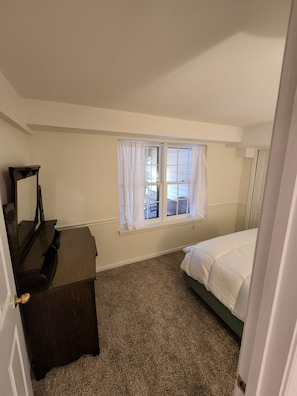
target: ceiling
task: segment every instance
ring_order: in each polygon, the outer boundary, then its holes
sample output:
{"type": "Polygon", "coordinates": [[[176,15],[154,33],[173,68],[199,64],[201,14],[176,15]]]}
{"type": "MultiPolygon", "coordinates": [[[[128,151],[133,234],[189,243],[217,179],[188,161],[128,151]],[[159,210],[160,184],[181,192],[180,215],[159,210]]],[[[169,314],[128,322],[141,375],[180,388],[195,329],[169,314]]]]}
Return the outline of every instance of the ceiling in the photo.
{"type": "Polygon", "coordinates": [[[22,98],[26,98],[74,104],[228,125],[244,126],[273,121],[290,7],[290,0],[77,0],[53,0],[49,1],[31,0],[0,0],[0,70],[22,98]]]}

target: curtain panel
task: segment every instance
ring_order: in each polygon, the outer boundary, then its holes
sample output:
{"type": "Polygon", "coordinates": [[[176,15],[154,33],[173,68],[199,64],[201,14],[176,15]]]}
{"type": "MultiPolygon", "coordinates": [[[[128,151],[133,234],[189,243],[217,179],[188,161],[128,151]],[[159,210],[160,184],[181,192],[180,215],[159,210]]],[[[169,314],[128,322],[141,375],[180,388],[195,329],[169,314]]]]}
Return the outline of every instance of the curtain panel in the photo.
{"type": "Polygon", "coordinates": [[[206,146],[192,146],[192,162],[190,184],[189,192],[190,204],[190,214],[193,220],[197,220],[202,219],[208,217],[208,198],[207,189],[208,185],[207,182],[206,159],[206,146]]]}
{"type": "Polygon", "coordinates": [[[145,222],[144,215],[144,189],[145,167],[145,143],[129,141],[119,141],[119,171],[120,193],[120,217],[121,229],[135,230],[143,227],[145,222]]]}

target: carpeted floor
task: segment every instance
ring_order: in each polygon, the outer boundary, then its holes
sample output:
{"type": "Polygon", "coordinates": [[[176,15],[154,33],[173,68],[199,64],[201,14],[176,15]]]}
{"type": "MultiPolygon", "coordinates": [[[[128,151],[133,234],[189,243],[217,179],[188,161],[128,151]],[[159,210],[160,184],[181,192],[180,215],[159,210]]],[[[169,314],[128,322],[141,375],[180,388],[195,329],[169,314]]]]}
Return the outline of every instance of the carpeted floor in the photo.
{"type": "Polygon", "coordinates": [[[72,396],[76,395],[89,396],[93,395],[108,396],[193,396],[232,395],[233,391],[240,345],[238,339],[196,295],[192,290],[187,289],[180,270],[180,264],[184,255],[181,251],[98,273],[95,283],[100,348],[101,352],[98,357],[84,356],[69,365],[52,369],[41,382],[33,380],[34,396],[72,396]]]}

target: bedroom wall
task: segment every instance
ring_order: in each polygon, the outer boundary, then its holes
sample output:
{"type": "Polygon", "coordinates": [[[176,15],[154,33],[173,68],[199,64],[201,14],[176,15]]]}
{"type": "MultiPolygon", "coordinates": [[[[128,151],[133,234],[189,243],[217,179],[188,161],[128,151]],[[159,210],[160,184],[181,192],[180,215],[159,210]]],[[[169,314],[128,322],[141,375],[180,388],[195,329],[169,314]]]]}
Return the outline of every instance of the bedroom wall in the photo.
{"type": "MultiPolygon", "coordinates": [[[[69,227],[82,224],[88,225],[96,239],[99,252],[97,268],[102,269],[169,252],[211,237],[232,232],[241,227],[246,205],[246,197],[240,198],[242,189],[241,176],[244,159],[236,157],[235,148],[227,147],[221,143],[208,144],[209,213],[209,218],[201,222],[161,228],[148,231],[119,235],[117,175],[117,133],[123,138],[127,129],[129,138],[143,128],[142,134],[148,135],[153,128],[152,136],[156,136],[160,131],[159,121],[164,135],[169,136],[171,129],[176,129],[172,135],[180,139],[181,131],[187,131],[182,135],[189,142],[192,136],[205,142],[205,139],[235,143],[241,142],[242,128],[179,121],[133,114],[120,113],[98,109],[74,108],[68,105],[34,102],[22,99],[0,72],[0,167],[1,173],[0,178],[1,196],[4,204],[11,199],[10,184],[7,167],[13,165],[41,164],[40,180],[42,187],[46,219],[57,218],[59,227],[69,227]],[[39,125],[43,125],[48,132],[35,131],[39,125]],[[109,127],[108,132],[102,129],[104,123],[109,127]],[[73,133],[73,124],[77,133],[73,133]],[[61,125],[64,132],[60,130],[61,125]]],[[[248,185],[248,180],[242,184],[248,185]]]]}
{"type": "Polygon", "coordinates": [[[84,224],[88,225],[96,239],[99,255],[97,259],[97,268],[101,269],[123,264],[169,252],[211,237],[235,231],[237,226],[242,222],[238,220],[238,209],[240,205],[245,208],[247,197],[240,196],[243,189],[242,185],[248,185],[249,181],[241,182],[244,159],[236,157],[235,148],[225,146],[225,144],[215,143],[208,144],[207,162],[209,187],[209,218],[201,222],[161,228],[143,232],[136,232],[119,235],[118,206],[117,164],[117,136],[63,132],[49,132],[37,131],[31,141],[31,145],[34,162],[41,165],[40,180],[42,187],[44,211],[47,219],[53,218],[58,219],[57,227],[66,227],[84,224]]]}
{"type": "Polygon", "coordinates": [[[30,146],[31,136],[26,134],[0,118],[0,190],[2,203],[4,204],[11,200],[11,184],[8,172],[8,166],[15,166],[31,164],[31,151],[30,146]]]}
{"type": "Polygon", "coordinates": [[[35,132],[31,135],[26,134],[0,118],[0,189],[2,202],[5,203],[11,200],[11,190],[7,167],[34,164],[41,164],[40,181],[42,186],[44,210],[47,219],[58,219],[57,227],[68,227],[83,224],[88,225],[96,239],[99,255],[97,259],[97,268],[102,269],[127,263],[179,249],[187,245],[212,237],[235,231],[243,227],[249,181],[248,169],[245,165],[246,159],[236,157],[236,149],[219,143],[209,143],[207,157],[209,193],[209,218],[201,222],[173,226],[142,232],[120,235],[118,217],[117,154],[117,136],[90,134],[47,132],[35,132]]]}
{"type": "Polygon", "coordinates": [[[259,124],[255,125],[252,125],[248,126],[243,129],[243,135],[241,145],[247,147],[266,148],[270,147],[271,140],[273,127],[273,123],[272,122],[268,122],[266,123],[259,124]]]}

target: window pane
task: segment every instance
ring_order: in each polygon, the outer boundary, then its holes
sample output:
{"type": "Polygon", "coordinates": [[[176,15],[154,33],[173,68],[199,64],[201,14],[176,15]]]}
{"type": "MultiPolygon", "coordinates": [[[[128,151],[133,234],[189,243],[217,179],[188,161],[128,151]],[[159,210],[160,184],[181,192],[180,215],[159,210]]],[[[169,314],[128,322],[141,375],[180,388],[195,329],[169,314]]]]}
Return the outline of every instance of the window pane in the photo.
{"type": "Polygon", "coordinates": [[[177,213],[178,192],[178,185],[176,184],[171,184],[167,186],[167,216],[169,216],[176,215],[177,213]]]}
{"type": "Polygon", "coordinates": [[[146,186],[145,187],[145,196],[144,209],[144,213],[145,219],[159,218],[159,186],[157,185],[148,185],[146,186]]]}
{"type": "Polygon", "coordinates": [[[180,199],[178,202],[178,214],[184,214],[189,213],[190,210],[189,205],[189,199],[180,199]]]}
{"type": "Polygon", "coordinates": [[[178,190],[179,192],[178,197],[181,198],[188,198],[189,196],[189,184],[180,184],[179,186],[179,190],[178,190]]]}
{"type": "Polygon", "coordinates": [[[182,165],[178,168],[178,174],[177,181],[188,181],[189,179],[189,169],[187,165],[186,166],[182,165]]]}
{"type": "Polygon", "coordinates": [[[146,181],[149,182],[158,182],[159,180],[159,147],[150,146],[146,146],[146,181]]]}
{"type": "Polygon", "coordinates": [[[169,216],[189,213],[190,209],[189,204],[189,183],[183,184],[171,184],[167,186],[167,216],[169,216]]]}
{"type": "Polygon", "coordinates": [[[168,148],[167,153],[167,163],[166,178],[167,182],[189,181],[190,177],[191,165],[191,148],[168,148]]]}
{"type": "Polygon", "coordinates": [[[186,214],[190,212],[190,206],[189,199],[184,199],[176,200],[168,199],[167,202],[167,216],[171,216],[176,215],[186,214]]]}
{"type": "Polygon", "coordinates": [[[146,181],[145,192],[144,211],[145,219],[159,218],[160,207],[159,196],[159,185],[156,183],[159,183],[160,167],[160,150],[158,146],[146,146],[146,181]]]}
{"type": "Polygon", "coordinates": [[[179,179],[177,179],[178,171],[177,165],[171,165],[167,166],[167,176],[166,178],[168,182],[175,182],[179,179]]]}
{"type": "Polygon", "coordinates": [[[150,166],[150,165],[146,167],[146,181],[149,182],[158,182],[159,180],[159,166],[154,165],[150,166]]]}
{"type": "Polygon", "coordinates": [[[176,200],[168,199],[167,202],[167,216],[177,215],[177,202],[176,200]]]}
{"type": "Polygon", "coordinates": [[[181,163],[186,164],[190,162],[191,157],[190,152],[191,154],[191,149],[189,148],[179,148],[178,155],[178,162],[181,163]]]}
{"type": "Polygon", "coordinates": [[[170,199],[177,200],[178,194],[178,185],[176,184],[171,184],[167,186],[167,199],[170,199]]]}
{"type": "Polygon", "coordinates": [[[159,164],[159,147],[150,146],[146,146],[146,154],[147,164],[155,165],[159,164]]]}
{"type": "Polygon", "coordinates": [[[160,217],[159,216],[159,202],[154,202],[156,203],[149,203],[145,204],[144,213],[145,218],[146,220],[156,218],[160,217]]]}
{"type": "Polygon", "coordinates": [[[176,165],[178,162],[178,148],[170,148],[170,146],[167,150],[167,165],[176,165]]]}

